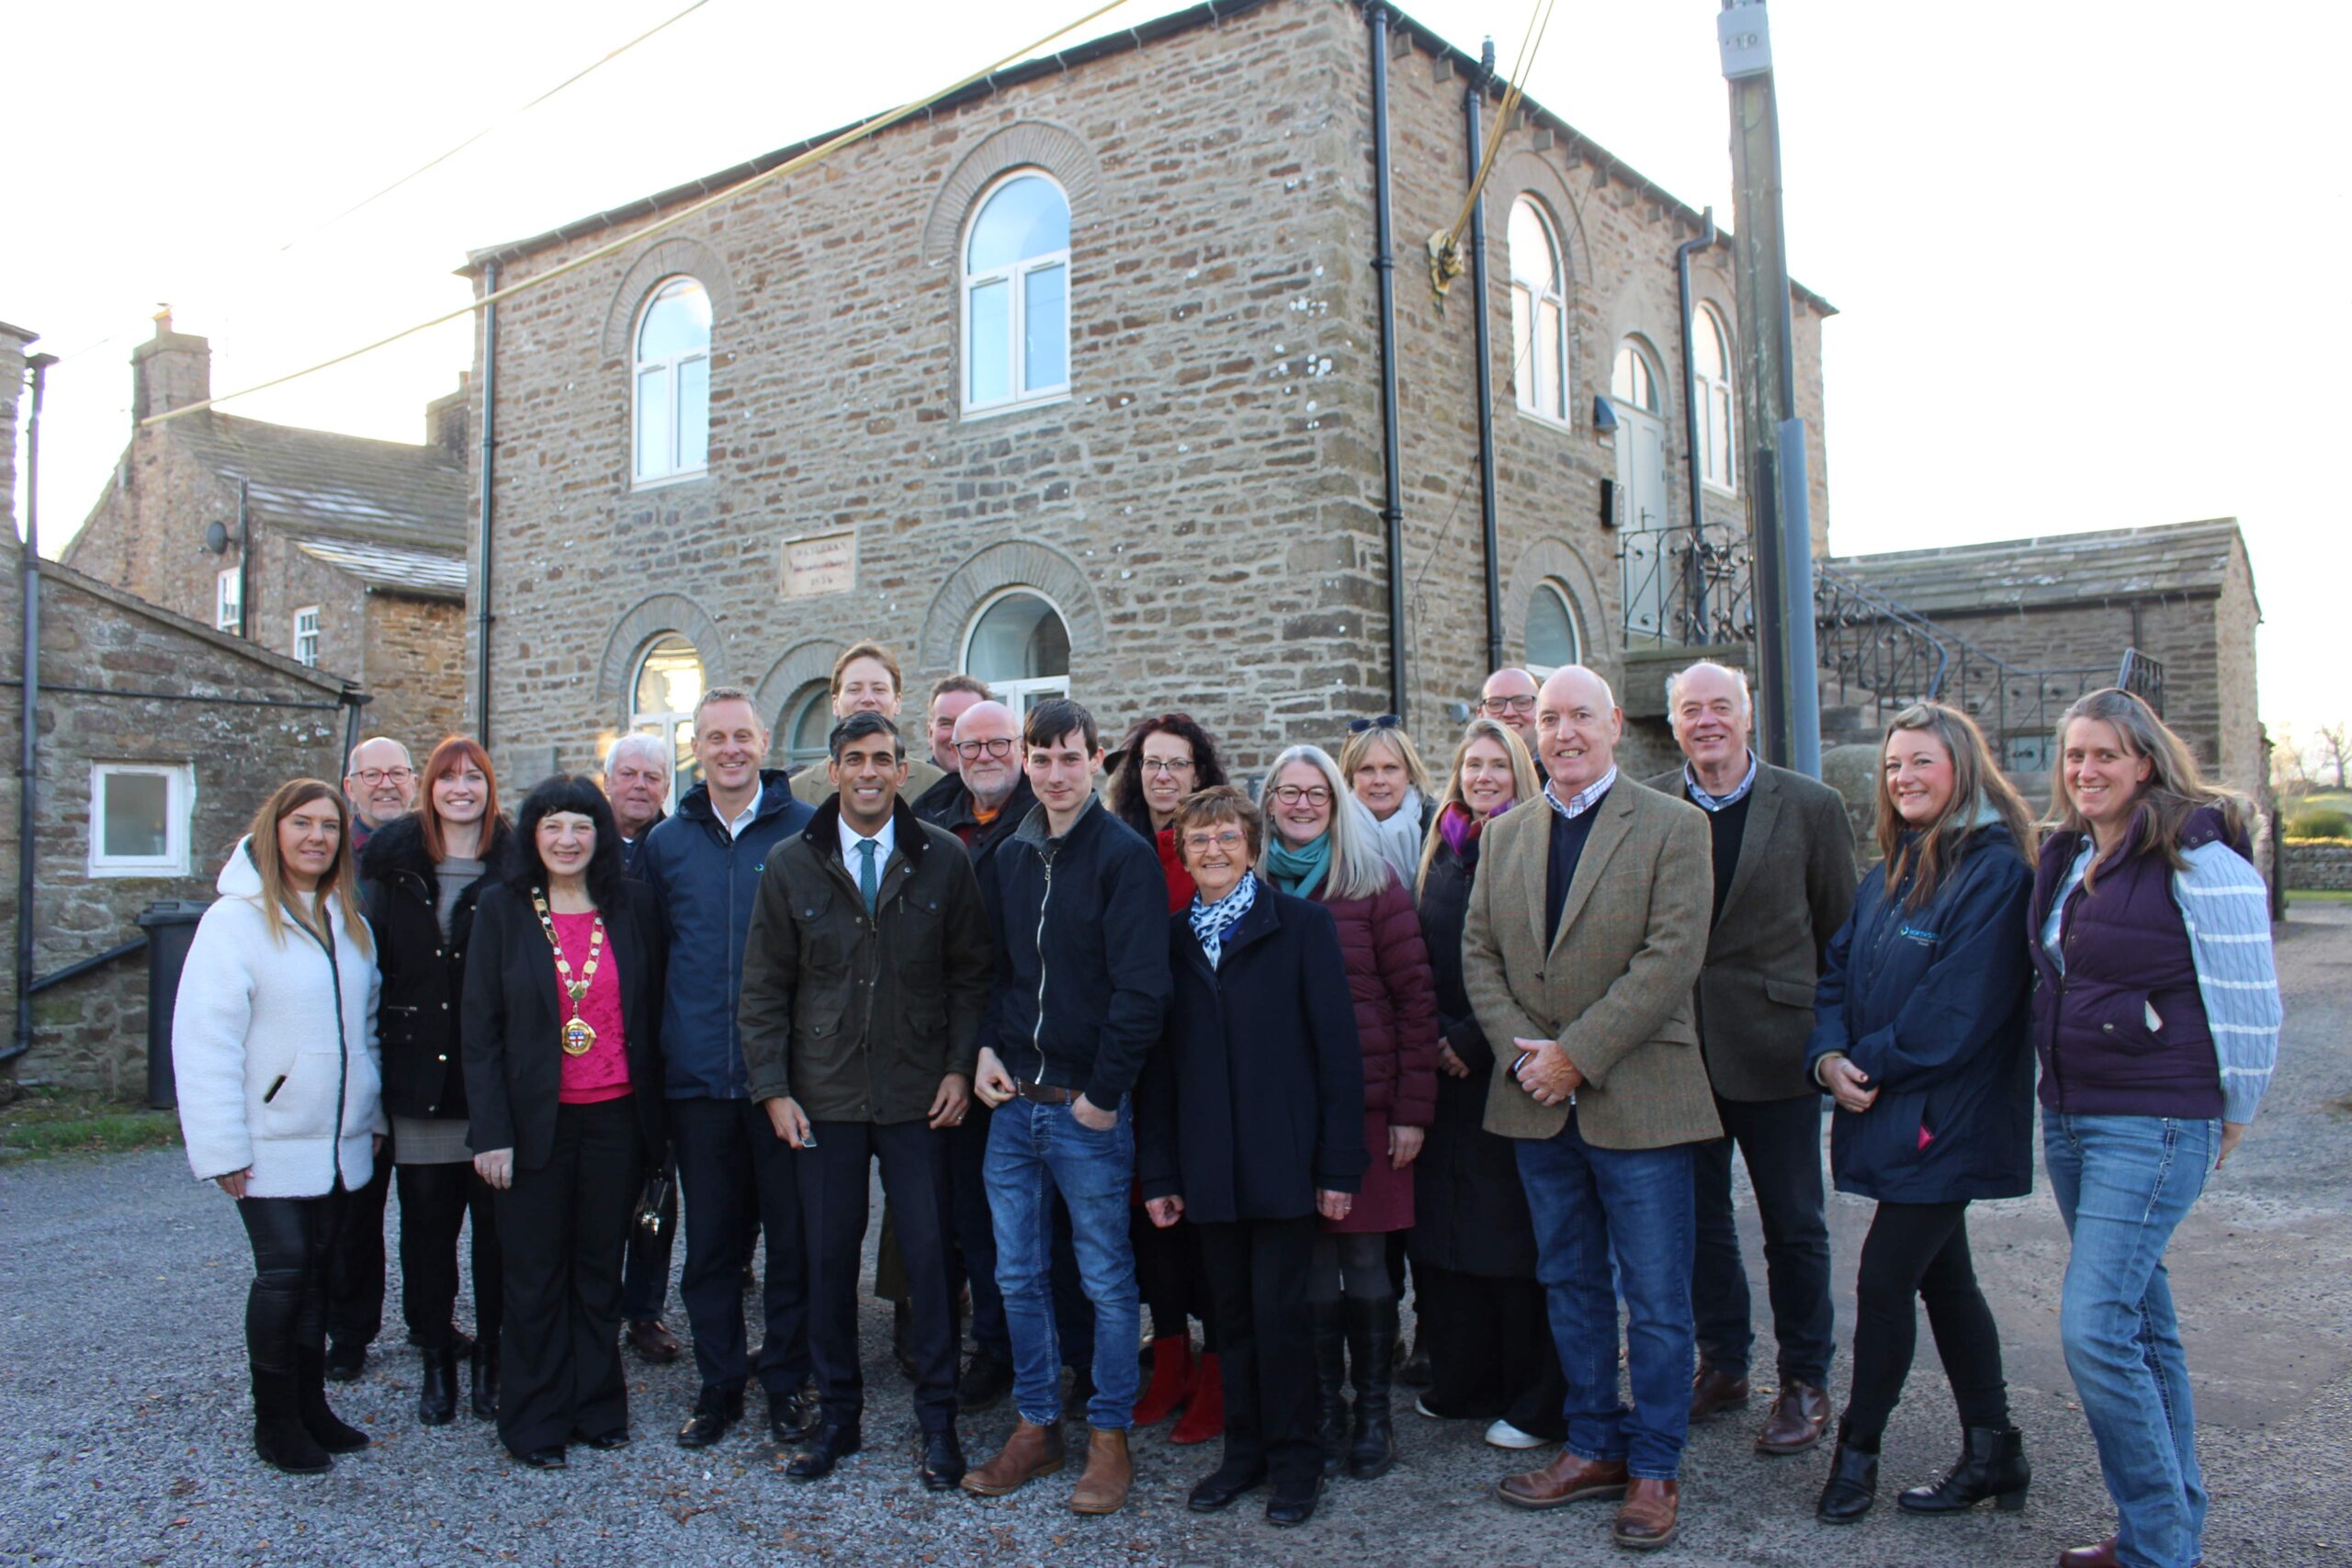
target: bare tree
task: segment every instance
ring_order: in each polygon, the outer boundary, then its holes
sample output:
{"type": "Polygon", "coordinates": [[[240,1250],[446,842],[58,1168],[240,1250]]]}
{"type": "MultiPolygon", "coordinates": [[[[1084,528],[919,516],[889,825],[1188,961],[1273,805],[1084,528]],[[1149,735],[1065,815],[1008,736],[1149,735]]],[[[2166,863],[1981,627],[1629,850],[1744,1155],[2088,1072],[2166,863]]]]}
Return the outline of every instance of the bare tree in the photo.
{"type": "Polygon", "coordinates": [[[2334,723],[2315,727],[2313,746],[2313,773],[2333,773],[2335,789],[2341,791],[2352,786],[2347,781],[2347,770],[2352,768],[2352,724],[2340,720],[2334,723]]]}
{"type": "Polygon", "coordinates": [[[2282,726],[2267,741],[2271,790],[2279,800],[2289,800],[2306,793],[2312,787],[2305,765],[2302,744],[2290,726],[2282,726]]]}

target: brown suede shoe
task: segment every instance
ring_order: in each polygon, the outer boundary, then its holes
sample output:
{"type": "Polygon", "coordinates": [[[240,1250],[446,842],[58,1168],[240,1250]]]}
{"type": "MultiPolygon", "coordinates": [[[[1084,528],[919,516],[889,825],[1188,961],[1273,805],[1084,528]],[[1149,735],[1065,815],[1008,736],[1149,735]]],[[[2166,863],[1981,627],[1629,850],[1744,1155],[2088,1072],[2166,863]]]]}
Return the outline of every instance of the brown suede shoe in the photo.
{"type": "Polygon", "coordinates": [[[1565,1449],[1544,1468],[1507,1477],[1496,1487],[1498,1499],[1507,1504],[1527,1509],[1548,1508],[1586,1498],[1621,1495],[1628,1483],[1624,1461],[1586,1460],[1565,1449]]]}
{"type": "Polygon", "coordinates": [[[1792,1381],[1784,1383],[1775,1399],[1770,1415],[1754,1442],[1757,1452],[1770,1455],[1789,1455],[1802,1452],[1819,1443],[1830,1415],[1826,1392],[1815,1386],[1792,1381]]]}
{"type": "Polygon", "coordinates": [[[1702,1363],[1698,1368],[1693,1380],[1689,1418],[1693,1425],[1704,1423],[1724,1411],[1746,1405],[1750,1396],[1750,1385],[1746,1376],[1730,1376],[1702,1363]]]}
{"type": "Polygon", "coordinates": [[[961,1480],[962,1488],[979,1496],[998,1496],[1011,1494],[1033,1479],[1058,1472],[1066,1462],[1060,1426],[1040,1427],[1024,1418],[1020,1419],[1003,1448],[983,1465],[968,1471],[961,1480]]]}
{"type": "MultiPolygon", "coordinates": [[[[2110,1536],[2101,1541],[2089,1546],[2069,1549],[2062,1552],[2057,1560],[2059,1568],[2120,1568],[2120,1560],[2117,1554],[2118,1537],[2110,1536]]],[[[2200,1558],[2196,1568],[2203,1568],[2200,1558]]]]}
{"type": "Polygon", "coordinates": [[[1069,1500],[1071,1512],[1090,1516],[1110,1515],[1120,1510],[1127,1501],[1134,1472],[1125,1431],[1091,1428],[1087,1465],[1069,1500]]]}
{"type": "Polygon", "coordinates": [[[1651,1550],[1666,1546],[1673,1540],[1678,1529],[1679,1481],[1635,1478],[1627,1483],[1623,1502],[1614,1522],[1612,1539],[1618,1546],[1634,1550],[1651,1550]]]}

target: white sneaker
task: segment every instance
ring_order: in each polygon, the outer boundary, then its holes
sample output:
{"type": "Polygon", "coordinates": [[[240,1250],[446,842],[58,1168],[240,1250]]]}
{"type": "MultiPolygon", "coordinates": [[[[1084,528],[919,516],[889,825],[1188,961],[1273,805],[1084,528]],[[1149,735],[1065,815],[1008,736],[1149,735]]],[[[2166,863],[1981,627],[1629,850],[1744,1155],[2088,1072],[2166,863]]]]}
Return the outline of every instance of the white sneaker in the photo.
{"type": "Polygon", "coordinates": [[[1490,1425],[1484,1435],[1486,1442],[1497,1448],[1510,1450],[1524,1450],[1547,1446],[1547,1440],[1519,1428],[1504,1419],[1498,1418],[1490,1425]]]}

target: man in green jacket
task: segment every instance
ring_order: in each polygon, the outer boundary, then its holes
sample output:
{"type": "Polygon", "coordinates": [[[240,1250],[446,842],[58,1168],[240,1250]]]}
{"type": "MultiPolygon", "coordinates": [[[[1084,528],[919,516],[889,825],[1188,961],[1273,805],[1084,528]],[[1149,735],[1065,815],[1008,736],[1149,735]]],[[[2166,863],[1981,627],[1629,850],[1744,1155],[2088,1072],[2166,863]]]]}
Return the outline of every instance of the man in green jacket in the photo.
{"type": "Polygon", "coordinates": [[[955,835],[920,821],[899,797],[910,770],[898,728],[878,712],[853,712],[829,737],[828,779],[837,790],[804,830],[777,843],[763,870],[746,945],[739,1015],[750,1093],[795,1151],[809,1260],[811,1349],[822,1406],[815,1435],[786,1468],[792,1479],[819,1480],[861,1446],[862,1392],[856,1320],[856,1280],[868,1213],[869,1162],[876,1158],[911,1281],[917,1406],[924,1438],[921,1480],[933,1491],[956,1488],[967,1468],[955,1428],[956,1363],[945,1233],[945,1132],[967,1114],[978,1027],[994,974],[992,941],[971,863],[955,835]]]}

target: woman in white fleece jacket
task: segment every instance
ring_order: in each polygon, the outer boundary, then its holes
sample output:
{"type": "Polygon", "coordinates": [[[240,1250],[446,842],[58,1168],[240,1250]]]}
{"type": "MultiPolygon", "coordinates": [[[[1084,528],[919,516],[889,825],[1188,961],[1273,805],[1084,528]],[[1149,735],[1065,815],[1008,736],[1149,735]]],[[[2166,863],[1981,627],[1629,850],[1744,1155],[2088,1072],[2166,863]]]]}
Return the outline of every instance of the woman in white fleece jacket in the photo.
{"type": "Polygon", "coordinates": [[[368,1438],[335,1418],[324,1401],[324,1262],[345,1194],[368,1183],[388,1123],[381,1107],[376,1022],[379,980],[369,931],[354,896],[356,875],[342,797],[332,784],[303,778],[282,785],[264,805],[216,882],[221,897],[200,920],[176,996],[173,1049],[182,1128],[192,1171],[234,1199],[254,1252],[256,1275],[248,1296],[246,1332],[256,1415],[255,1449],[265,1461],[294,1474],[328,1470],[334,1453],[366,1447],[368,1438]]]}

